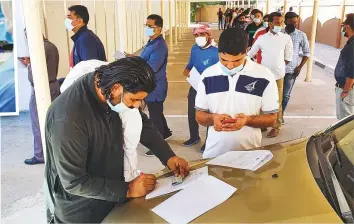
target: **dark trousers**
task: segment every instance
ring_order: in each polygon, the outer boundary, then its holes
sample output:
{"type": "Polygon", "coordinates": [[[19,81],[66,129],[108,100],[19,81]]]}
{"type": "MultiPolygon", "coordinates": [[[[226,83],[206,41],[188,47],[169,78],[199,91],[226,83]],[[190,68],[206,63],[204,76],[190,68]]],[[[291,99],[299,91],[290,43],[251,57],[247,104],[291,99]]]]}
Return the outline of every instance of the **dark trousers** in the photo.
{"type": "Polygon", "coordinates": [[[283,111],[283,115],[290,99],[290,96],[294,85],[296,80],[296,78],[294,74],[287,73],[284,78],[283,96],[282,107],[283,111]]]}
{"type": "Polygon", "coordinates": [[[199,126],[196,120],[195,100],[197,94],[196,89],[195,91],[193,87],[190,87],[188,95],[188,120],[189,124],[190,138],[193,139],[198,139],[199,137],[199,126]]]}
{"type": "Polygon", "coordinates": [[[165,102],[147,102],[147,105],[149,113],[149,117],[151,121],[152,121],[154,125],[159,131],[164,138],[166,138],[171,132],[167,124],[165,117],[163,113],[163,103],[165,102]]]}
{"type": "Polygon", "coordinates": [[[222,19],[219,18],[218,22],[218,26],[219,30],[222,29],[223,29],[223,19],[221,18],[222,19]]]}

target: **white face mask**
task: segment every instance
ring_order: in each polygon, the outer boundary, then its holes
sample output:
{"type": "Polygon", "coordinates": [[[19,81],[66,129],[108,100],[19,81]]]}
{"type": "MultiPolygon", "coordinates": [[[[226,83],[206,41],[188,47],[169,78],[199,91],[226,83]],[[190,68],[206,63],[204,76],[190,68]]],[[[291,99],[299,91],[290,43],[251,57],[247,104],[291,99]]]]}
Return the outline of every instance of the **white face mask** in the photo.
{"type": "Polygon", "coordinates": [[[200,47],[204,47],[207,43],[207,37],[196,37],[195,40],[196,44],[200,47]]]}
{"type": "Polygon", "coordinates": [[[279,33],[281,31],[281,27],[279,26],[274,26],[273,30],[271,30],[275,33],[279,33]]]}
{"type": "Polygon", "coordinates": [[[253,21],[257,24],[259,24],[261,21],[261,19],[259,18],[254,18],[253,21]]]}
{"type": "Polygon", "coordinates": [[[65,26],[68,31],[72,31],[74,28],[74,26],[72,24],[72,20],[68,18],[66,18],[65,21],[65,26]]]}

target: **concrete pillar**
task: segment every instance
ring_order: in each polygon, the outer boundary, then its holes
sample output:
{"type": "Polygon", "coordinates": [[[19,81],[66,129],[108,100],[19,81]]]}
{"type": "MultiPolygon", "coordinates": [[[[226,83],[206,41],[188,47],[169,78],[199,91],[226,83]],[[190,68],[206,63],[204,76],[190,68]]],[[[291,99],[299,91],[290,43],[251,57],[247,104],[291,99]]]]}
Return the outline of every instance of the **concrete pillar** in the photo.
{"type": "Polygon", "coordinates": [[[336,39],[336,43],[335,47],[338,48],[340,48],[341,41],[342,37],[341,32],[341,25],[344,20],[345,16],[345,8],[346,0],[342,0],[341,7],[341,18],[339,22],[338,21],[337,35],[336,39]]]}
{"type": "Polygon", "coordinates": [[[312,80],[312,71],[313,59],[315,43],[316,34],[317,24],[318,14],[319,4],[319,0],[314,0],[313,12],[312,21],[312,26],[310,38],[310,56],[307,65],[307,72],[305,81],[307,82],[311,82],[312,80]]]}
{"type": "Polygon", "coordinates": [[[181,23],[182,25],[182,9],[181,11],[182,5],[182,0],[179,0],[178,7],[178,35],[179,33],[178,39],[181,40],[182,34],[181,23]]]}
{"type": "Polygon", "coordinates": [[[283,10],[284,16],[287,11],[287,0],[284,0],[284,5],[283,10]]]}
{"type": "Polygon", "coordinates": [[[46,61],[41,24],[40,16],[39,12],[40,8],[40,0],[34,0],[30,1],[24,0],[22,2],[25,19],[28,43],[28,47],[30,55],[31,61],[31,65],[33,77],[34,85],[36,92],[35,96],[36,98],[38,114],[42,140],[43,144],[43,151],[45,160],[46,160],[45,127],[46,116],[48,108],[51,104],[51,100],[48,77],[46,61]]]}
{"type": "MultiPolygon", "coordinates": [[[[164,10],[165,12],[164,7],[164,0],[160,0],[160,13],[162,18],[164,19],[164,10]]],[[[162,27],[162,33],[164,39],[165,37],[165,29],[166,28],[162,27]]]]}
{"type": "Polygon", "coordinates": [[[151,1],[150,0],[146,0],[147,6],[147,15],[149,16],[151,13],[151,1]]]}
{"type": "MultiPolygon", "coordinates": [[[[117,15],[118,21],[118,25],[119,29],[118,33],[119,37],[119,49],[121,52],[128,51],[128,47],[126,43],[127,37],[126,31],[127,31],[126,27],[127,27],[126,15],[126,11],[125,0],[118,0],[116,9],[118,16],[117,15]]],[[[128,53],[132,53],[134,52],[130,52],[128,53]]]]}
{"type": "Polygon", "coordinates": [[[191,7],[191,2],[188,0],[187,1],[187,24],[186,22],[187,29],[187,33],[188,31],[189,25],[191,20],[191,16],[190,18],[191,13],[190,12],[191,10],[190,5],[191,7]]]}
{"type": "Polygon", "coordinates": [[[240,8],[240,4],[239,0],[237,0],[237,7],[240,8]]]}
{"type": "Polygon", "coordinates": [[[256,9],[258,9],[258,0],[256,0],[256,9]]]}
{"type": "Polygon", "coordinates": [[[269,14],[270,12],[270,10],[271,0],[267,0],[266,5],[266,14],[269,14]]]}
{"type": "Polygon", "coordinates": [[[242,8],[245,8],[244,0],[242,0],[242,8]]]}
{"type": "Polygon", "coordinates": [[[169,3],[169,48],[172,53],[173,51],[173,30],[172,15],[172,0],[169,0],[168,5],[169,3]]]}
{"type": "Polygon", "coordinates": [[[248,0],[248,8],[251,8],[251,5],[250,0],[248,0]]]}
{"type": "Polygon", "coordinates": [[[178,43],[178,5],[177,0],[174,0],[175,10],[175,25],[174,29],[175,33],[174,38],[175,45],[179,44],[178,43]]]}

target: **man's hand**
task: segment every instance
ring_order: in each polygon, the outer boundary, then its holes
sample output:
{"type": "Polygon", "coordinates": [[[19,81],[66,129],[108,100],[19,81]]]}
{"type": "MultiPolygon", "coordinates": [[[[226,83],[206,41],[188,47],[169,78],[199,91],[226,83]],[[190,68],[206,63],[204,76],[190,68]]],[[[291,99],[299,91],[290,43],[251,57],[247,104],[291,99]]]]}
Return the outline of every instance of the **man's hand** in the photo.
{"type": "Polygon", "coordinates": [[[146,195],[155,189],[156,183],[156,178],[154,175],[150,174],[141,174],[135,179],[131,182],[129,183],[128,190],[126,197],[129,198],[135,198],[142,197],[146,195]]]}
{"type": "Polygon", "coordinates": [[[222,131],[237,131],[241,129],[246,125],[248,120],[248,116],[245,115],[241,113],[242,114],[237,114],[235,118],[236,122],[232,123],[224,123],[222,126],[222,131]]]}
{"type": "Polygon", "coordinates": [[[224,131],[222,130],[223,128],[223,123],[222,123],[223,121],[228,119],[232,119],[233,118],[229,115],[225,114],[212,114],[213,123],[215,131],[219,131],[217,132],[224,131]]]}
{"type": "Polygon", "coordinates": [[[175,156],[173,156],[168,160],[167,165],[170,170],[173,171],[174,175],[176,176],[180,176],[183,178],[187,176],[188,176],[189,172],[189,167],[187,162],[182,158],[175,156]]]}
{"type": "Polygon", "coordinates": [[[132,54],[129,53],[125,52],[124,52],[125,56],[128,57],[134,57],[136,55],[132,54]]]}
{"type": "Polygon", "coordinates": [[[299,66],[295,68],[294,73],[295,78],[298,77],[299,73],[300,74],[302,67],[299,66]]]}
{"type": "Polygon", "coordinates": [[[348,94],[348,92],[346,91],[342,91],[341,95],[340,95],[342,102],[343,100],[348,94]]]}
{"type": "Polygon", "coordinates": [[[190,77],[190,70],[189,69],[185,69],[183,72],[183,75],[187,77],[190,77]]]}
{"type": "Polygon", "coordinates": [[[28,57],[21,57],[23,58],[19,58],[19,61],[24,65],[27,67],[30,63],[30,58],[28,57]]]}

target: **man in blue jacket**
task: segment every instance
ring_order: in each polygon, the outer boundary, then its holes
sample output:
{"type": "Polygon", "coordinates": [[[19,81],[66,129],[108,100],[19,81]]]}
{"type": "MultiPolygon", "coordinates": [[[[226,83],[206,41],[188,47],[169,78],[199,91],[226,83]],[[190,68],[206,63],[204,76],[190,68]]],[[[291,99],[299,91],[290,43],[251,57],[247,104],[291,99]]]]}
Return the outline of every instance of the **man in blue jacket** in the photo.
{"type": "MultiPolygon", "coordinates": [[[[186,67],[184,71],[184,76],[188,77],[190,76],[190,72],[194,67],[200,75],[209,67],[219,62],[219,56],[217,47],[212,46],[212,35],[211,30],[207,24],[206,24],[192,30],[195,37],[196,44],[192,48],[190,57],[189,62],[186,67]]],[[[184,142],[183,145],[186,147],[192,146],[200,142],[199,130],[199,126],[196,120],[195,99],[198,91],[191,86],[189,90],[188,97],[188,119],[190,134],[190,139],[184,142]]],[[[204,151],[205,145],[204,145],[200,151],[204,151]]]]}
{"type": "Polygon", "coordinates": [[[68,8],[69,13],[67,15],[65,22],[66,29],[75,33],[71,38],[74,42],[74,46],[70,55],[70,68],[74,67],[77,64],[82,61],[93,59],[101,60],[102,61],[106,61],[106,56],[104,47],[98,36],[93,33],[93,32],[86,27],[89,21],[89,15],[88,11],[86,7],[82,5],[75,5],[68,8]]]}
{"type": "MultiPolygon", "coordinates": [[[[166,72],[168,53],[168,49],[166,43],[161,34],[163,25],[163,21],[162,17],[158,15],[153,14],[149,16],[148,15],[144,30],[146,37],[147,35],[150,39],[145,47],[142,52],[140,56],[143,59],[147,62],[155,73],[156,83],[156,89],[147,96],[146,101],[148,107],[149,113],[150,118],[155,126],[159,131],[164,138],[166,140],[172,136],[172,133],[169,128],[166,121],[163,111],[163,105],[167,95],[168,86],[166,72]]],[[[146,154],[146,156],[153,156],[153,152],[149,151],[146,154]]]]}

